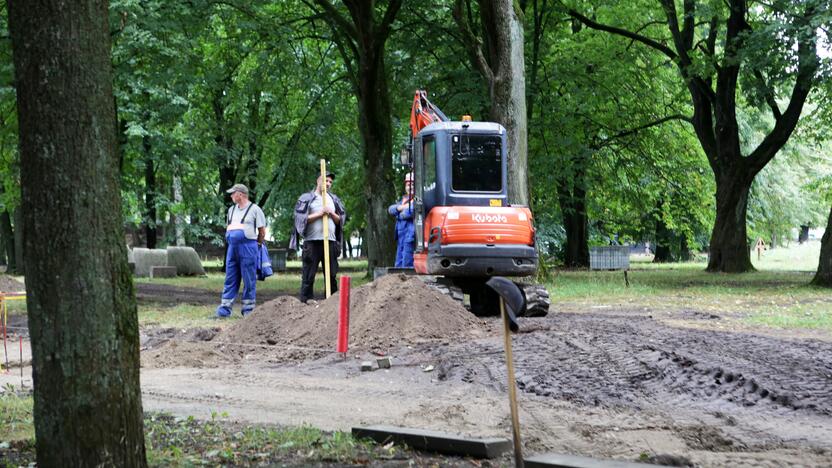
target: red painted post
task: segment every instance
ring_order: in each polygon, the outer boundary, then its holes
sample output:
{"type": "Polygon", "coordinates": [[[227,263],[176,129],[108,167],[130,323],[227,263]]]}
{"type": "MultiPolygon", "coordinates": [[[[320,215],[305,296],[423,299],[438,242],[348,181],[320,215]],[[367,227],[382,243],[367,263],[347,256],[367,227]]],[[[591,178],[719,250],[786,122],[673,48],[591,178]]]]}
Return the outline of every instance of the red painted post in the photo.
{"type": "Polygon", "coordinates": [[[349,324],[350,294],[350,277],[346,275],[340,277],[339,294],[339,315],[338,332],[337,347],[336,351],[340,353],[346,353],[348,348],[349,324]]]}

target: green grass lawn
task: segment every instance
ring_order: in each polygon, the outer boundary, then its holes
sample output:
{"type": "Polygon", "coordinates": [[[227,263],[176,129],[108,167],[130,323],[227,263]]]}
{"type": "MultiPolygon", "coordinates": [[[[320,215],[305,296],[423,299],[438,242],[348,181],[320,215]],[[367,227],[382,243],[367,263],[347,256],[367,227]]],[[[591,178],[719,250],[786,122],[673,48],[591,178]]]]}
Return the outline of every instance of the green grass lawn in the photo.
{"type": "MultiPolygon", "coordinates": [[[[757,272],[735,275],[705,273],[706,257],[700,255],[695,262],[656,264],[650,263],[651,258],[644,255],[631,255],[630,288],[624,287],[623,272],[560,270],[547,285],[556,311],[559,304],[570,304],[570,310],[586,310],[599,305],[666,310],[683,308],[724,315],[731,315],[756,326],[784,328],[802,328],[832,330],[832,291],[809,286],[819,255],[819,242],[815,241],[800,245],[794,243],[788,247],[765,251],[758,262],[755,253],[751,256],[757,272]]],[[[178,305],[174,307],[145,304],[139,304],[139,322],[144,326],[200,327],[216,325],[212,322],[215,306],[178,305]]],[[[215,291],[218,298],[225,278],[222,273],[210,273],[203,277],[181,277],[166,279],[135,278],[136,283],[160,283],[215,291]]],[[[300,285],[299,262],[289,261],[290,273],[279,273],[258,284],[258,290],[297,294],[300,285]]],[[[365,274],[366,260],[347,260],[342,263],[354,289],[368,282],[365,274]]],[[[9,301],[8,314],[25,313],[25,302],[9,301]]],[[[323,278],[318,274],[315,291],[323,291],[323,278]]]]}
{"type": "Polygon", "coordinates": [[[832,330],[832,291],[809,286],[817,265],[820,247],[818,242],[811,242],[803,245],[793,244],[789,247],[765,251],[758,263],[755,252],[752,259],[757,271],[743,274],[705,273],[706,260],[701,258],[693,262],[652,264],[649,257],[641,255],[631,257],[631,269],[628,273],[630,287],[625,287],[623,272],[593,271],[559,271],[552,282],[547,284],[553,304],[562,303],[588,308],[594,305],[603,305],[660,310],[684,308],[723,315],[733,315],[748,323],[766,327],[832,330]]]}

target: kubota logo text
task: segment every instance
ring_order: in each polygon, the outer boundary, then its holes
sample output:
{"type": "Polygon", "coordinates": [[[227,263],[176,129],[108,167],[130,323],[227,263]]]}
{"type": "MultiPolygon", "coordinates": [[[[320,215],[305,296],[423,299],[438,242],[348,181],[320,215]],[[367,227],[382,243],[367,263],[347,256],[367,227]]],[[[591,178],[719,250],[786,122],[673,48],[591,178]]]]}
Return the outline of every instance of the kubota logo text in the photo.
{"type": "Polygon", "coordinates": [[[508,219],[505,215],[493,214],[495,215],[478,213],[472,215],[472,220],[478,223],[508,223],[508,219]]]}

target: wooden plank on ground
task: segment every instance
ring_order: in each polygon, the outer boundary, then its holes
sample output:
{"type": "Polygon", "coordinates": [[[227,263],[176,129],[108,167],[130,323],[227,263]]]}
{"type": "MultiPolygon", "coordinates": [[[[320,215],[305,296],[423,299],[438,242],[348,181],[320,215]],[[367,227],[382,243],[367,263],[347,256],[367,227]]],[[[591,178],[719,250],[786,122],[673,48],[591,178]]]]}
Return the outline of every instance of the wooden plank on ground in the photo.
{"type": "Polygon", "coordinates": [[[379,425],[352,428],[352,435],[359,438],[369,438],[381,443],[395,442],[405,444],[413,448],[428,451],[447,454],[480,458],[495,458],[510,450],[512,446],[510,440],[503,438],[486,438],[482,439],[465,437],[460,435],[434,431],[379,425]]]}

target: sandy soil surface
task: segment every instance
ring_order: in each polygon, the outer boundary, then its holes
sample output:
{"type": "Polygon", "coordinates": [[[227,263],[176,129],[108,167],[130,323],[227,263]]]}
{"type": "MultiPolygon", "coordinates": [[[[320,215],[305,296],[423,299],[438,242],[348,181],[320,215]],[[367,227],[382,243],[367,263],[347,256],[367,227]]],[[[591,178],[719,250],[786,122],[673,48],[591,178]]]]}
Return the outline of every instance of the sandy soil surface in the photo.
{"type": "MultiPolygon", "coordinates": [[[[832,338],[811,333],[777,334],[719,328],[724,319],[693,310],[655,311],[615,306],[585,309],[565,307],[545,318],[521,319],[521,331],[512,337],[524,450],[527,455],[554,452],[633,461],[643,457],[672,455],[664,461],[689,463],[696,466],[832,466],[832,338]]],[[[337,296],[315,305],[304,305],[287,296],[262,305],[244,321],[218,322],[216,328],[188,330],[164,329],[147,330],[142,339],[142,384],[144,408],[209,418],[214,411],[254,423],[309,424],[326,429],[347,430],[356,425],[386,424],[474,435],[511,437],[505,360],[499,320],[473,318],[460,304],[436,293],[416,279],[390,275],[353,291],[350,350],[346,357],[334,353],[337,325],[337,296]],[[393,367],[361,373],[360,361],[374,360],[380,355],[392,356],[393,367]]]]}

